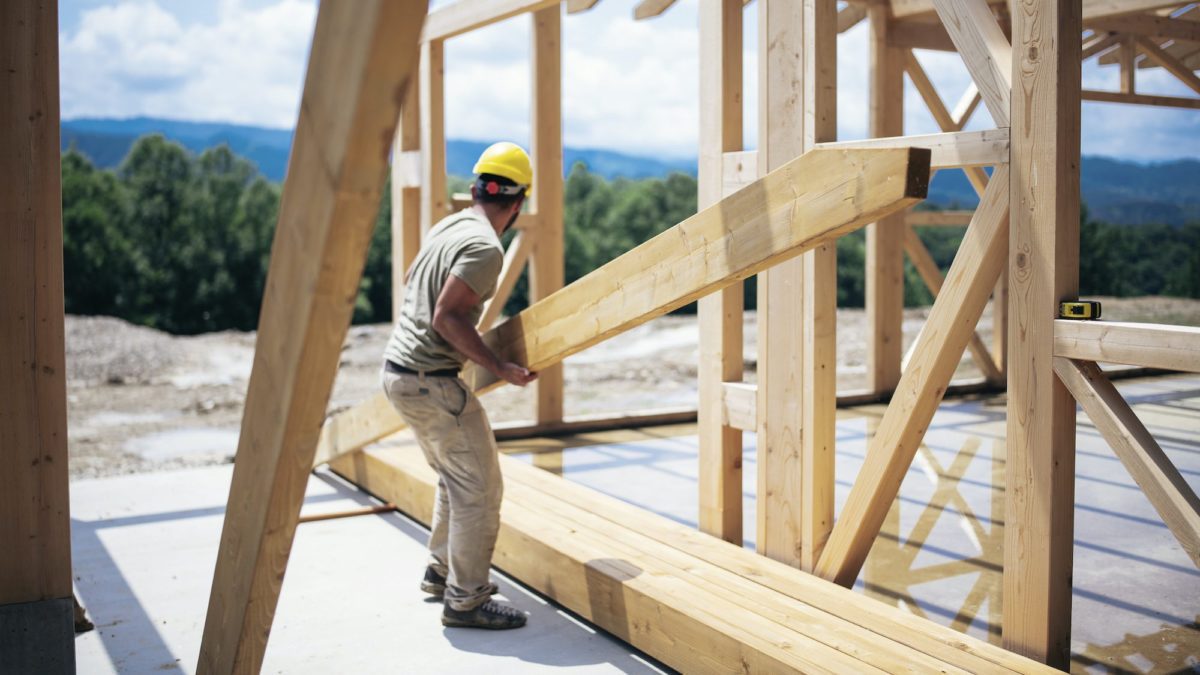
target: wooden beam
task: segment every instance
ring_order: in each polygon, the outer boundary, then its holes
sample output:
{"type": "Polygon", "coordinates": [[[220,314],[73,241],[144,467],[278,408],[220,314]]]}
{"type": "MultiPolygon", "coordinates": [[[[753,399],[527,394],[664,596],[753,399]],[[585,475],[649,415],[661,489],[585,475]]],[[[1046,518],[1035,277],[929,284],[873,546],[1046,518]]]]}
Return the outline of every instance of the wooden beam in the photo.
{"type": "MultiPolygon", "coordinates": [[[[940,270],[925,245],[912,227],[906,226],[904,230],[904,249],[935,301],[941,290],[944,280],[940,270]]],[[[998,382],[1003,379],[988,349],[977,331],[973,331],[967,346],[972,359],[988,381],[998,382]]]]}
{"type": "Polygon", "coordinates": [[[1150,14],[1124,16],[1117,18],[1107,18],[1085,21],[1084,27],[1099,31],[1116,32],[1153,38],[1200,42],[1200,22],[1150,14]]]}
{"type": "Polygon", "coordinates": [[[837,12],[837,31],[839,34],[847,31],[857,25],[867,17],[867,7],[864,5],[848,4],[837,12]]]}
{"type": "MultiPolygon", "coordinates": [[[[556,3],[532,14],[531,75],[532,79],[531,102],[532,157],[535,180],[532,209],[542,221],[535,237],[529,265],[529,297],[531,304],[546,298],[563,288],[565,274],[563,154],[562,137],[562,35],[560,6],[556,3]]],[[[535,418],[538,423],[560,422],[563,417],[564,380],[562,364],[553,364],[538,371],[538,379],[530,386],[534,393],[535,418]]]]}
{"type": "Polygon", "coordinates": [[[1163,369],[1200,373],[1200,327],[1122,322],[1056,320],[1054,324],[1054,355],[1076,360],[1116,363],[1163,369]]]}
{"type": "Polygon", "coordinates": [[[957,49],[942,23],[930,23],[922,21],[894,21],[889,31],[889,42],[891,46],[902,49],[922,49],[953,52],[957,49]]]}
{"type": "Polygon", "coordinates": [[[966,347],[1004,263],[1008,214],[1008,166],[999,166],[979,205],[919,338],[911,366],[907,368],[869,446],[866,460],[853,486],[815,573],[847,587],[853,584],[928,427],[966,347]]]}
{"type": "Polygon", "coordinates": [[[953,125],[947,130],[954,131],[961,131],[966,125],[982,100],[981,95],[976,84],[971,82],[956,105],[951,115],[953,125]]]}
{"type": "Polygon", "coordinates": [[[480,332],[489,330],[500,316],[504,306],[510,297],[516,284],[525,268],[538,233],[525,230],[518,232],[510,243],[505,255],[496,290],[492,298],[485,303],[477,327],[480,332]]]}
{"type": "Polygon", "coordinates": [[[973,211],[960,210],[948,211],[922,211],[912,210],[906,216],[906,224],[910,226],[965,226],[969,225],[974,215],[973,211]]]}
{"type": "MultiPolygon", "coordinates": [[[[681,407],[657,409],[645,412],[631,413],[600,413],[567,417],[558,423],[538,424],[534,422],[501,422],[493,425],[494,436],[499,443],[529,439],[542,439],[627,429],[641,429],[659,426],[692,424],[696,422],[698,412],[694,409],[681,407]]],[[[501,452],[509,452],[512,448],[504,447],[501,452]]]]}
{"type": "MultiPolygon", "coordinates": [[[[23,642],[73,654],[70,632],[53,632],[32,617],[47,611],[60,617],[67,627],[72,591],[69,496],[60,151],[58,13],[57,3],[18,0],[0,4],[0,78],[5,92],[0,100],[0,236],[0,365],[0,551],[0,605],[22,605],[6,608],[6,628],[14,631],[0,639],[9,648],[23,642]]],[[[5,667],[36,669],[52,662],[45,654],[30,655],[28,662],[19,648],[16,654],[5,654],[5,667]]],[[[73,656],[63,660],[74,666],[73,656]]]]}
{"type": "Polygon", "coordinates": [[[421,195],[420,184],[421,164],[418,77],[410,79],[401,111],[392,151],[391,210],[392,260],[392,318],[398,317],[403,306],[406,273],[420,248],[421,238],[421,195]]]}
{"type": "Polygon", "coordinates": [[[1082,48],[1081,59],[1086,60],[1119,45],[1121,41],[1121,36],[1115,33],[1101,34],[1093,38],[1082,48]]]}
{"type": "Polygon", "coordinates": [[[1055,372],[1087,414],[1197,567],[1200,567],[1200,499],[1123,398],[1095,363],[1056,357],[1054,361],[1055,372]]]}
{"type": "MultiPolygon", "coordinates": [[[[699,470],[698,490],[700,530],[724,540],[739,543],[743,540],[742,457],[742,434],[726,417],[722,393],[725,383],[743,379],[743,284],[738,283],[700,299],[698,309],[700,359],[698,373],[700,397],[698,410],[699,470]]],[[[741,150],[743,142],[742,24],[743,7],[741,0],[707,0],[700,5],[700,151],[698,185],[698,205],[703,208],[718,202],[725,196],[724,181],[726,160],[731,152],[741,150]]]]}
{"type": "Polygon", "coordinates": [[[992,166],[1007,163],[1009,156],[1009,128],[1000,128],[988,130],[879,138],[818,144],[820,148],[878,148],[919,147],[928,148],[932,151],[931,166],[935,169],[992,166]]]}
{"type": "Polygon", "coordinates": [[[642,20],[660,15],[674,4],[676,0],[642,0],[634,9],[634,20],[642,20]]]}
{"type": "Polygon", "coordinates": [[[1188,109],[1200,109],[1200,98],[1191,98],[1141,94],[1127,94],[1116,92],[1108,92],[1092,90],[1083,90],[1080,97],[1086,101],[1143,105],[1162,107],[1172,107],[1188,109]]]}
{"type": "Polygon", "coordinates": [[[561,0],[457,0],[452,3],[429,13],[421,39],[422,43],[440,41],[490,25],[522,14],[529,13],[553,7],[559,7],[561,0]]]}
{"type": "Polygon", "coordinates": [[[1078,298],[1081,33],[1080,3],[1067,0],[1020,0],[1013,13],[1014,37],[1012,128],[1009,329],[1005,532],[1003,586],[1003,640],[1005,647],[1063,669],[1069,664],[1070,642],[1075,464],[1075,406],[1072,397],[1053,374],[1054,322],[1059,302],[1078,298]]]}
{"type": "Polygon", "coordinates": [[[721,395],[722,418],[725,425],[739,431],[755,431],[757,427],[757,385],[740,382],[727,382],[722,384],[721,395]]]}
{"type": "Polygon", "coordinates": [[[1134,94],[1136,87],[1136,74],[1135,61],[1137,54],[1136,39],[1127,35],[1122,37],[1120,52],[1120,89],[1123,94],[1134,94]]]}
{"type": "Polygon", "coordinates": [[[421,202],[421,233],[426,232],[450,212],[446,165],[444,62],[444,45],[439,39],[421,43],[418,77],[420,145],[422,156],[421,186],[423,191],[421,202]]]}
{"type": "Polygon", "coordinates": [[[598,0],[567,0],[566,5],[566,12],[569,14],[574,14],[583,12],[591,9],[597,4],[598,0]]]}
{"type": "Polygon", "coordinates": [[[974,81],[980,90],[984,102],[997,126],[1004,127],[1009,126],[1009,101],[1012,84],[1012,51],[1010,43],[985,0],[933,0],[934,5],[974,81]]]}
{"type": "Polygon", "coordinates": [[[1194,91],[1200,94],[1200,79],[1190,68],[1149,40],[1143,37],[1135,37],[1136,43],[1149,60],[1161,66],[1194,91]]]}
{"type": "MultiPolygon", "coordinates": [[[[868,226],[866,234],[865,306],[868,323],[867,386],[869,390],[882,394],[893,392],[900,379],[903,336],[904,275],[902,214],[895,214],[886,219],[868,226]]],[[[869,51],[869,118],[871,135],[877,137],[895,137],[904,134],[904,110],[903,61],[901,50],[894,47],[891,42],[895,22],[890,19],[886,4],[873,4],[868,9],[870,18],[869,51]]]]}
{"type": "MultiPolygon", "coordinates": [[[[1082,16],[1086,20],[1141,13],[1186,4],[1175,0],[1082,0],[1082,16]]],[[[908,17],[935,11],[936,0],[890,0],[893,14],[898,18],[908,17]]],[[[1004,5],[1009,0],[986,0],[989,5],[1004,5]]]]}
{"type": "MultiPolygon", "coordinates": [[[[538,370],[731,284],[848,233],[891,212],[901,210],[925,198],[928,180],[928,149],[901,150],[814,150],[780,167],[752,185],[689,218],[492,329],[483,337],[499,356],[538,370]]],[[[343,425],[340,414],[327,421],[329,445],[322,444],[317,456],[325,460],[359,449],[404,427],[382,393],[351,410],[356,423],[343,425]]],[[[495,378],[471,366],[463,378],[477,392],[499,385],[495,378]]]]}
{"type": "Polygon", "coordinates": [[[197,669],[201,673],[257,672],[261,665],[317,441],[352,310],[388,169],[387,160],[402,102],[417,61],[417,42],[427,3],[420,0],[323,4],[319,9],[296,132],[274,240],[242,428],[197,669]]]}
{"type": "Polygon", "coordinates": [[[919,61],[911,49],[905,49],[903,53],[903,67],[933,117],[939,128],[945,131],[954,128],[956,123],[919,61]]]}

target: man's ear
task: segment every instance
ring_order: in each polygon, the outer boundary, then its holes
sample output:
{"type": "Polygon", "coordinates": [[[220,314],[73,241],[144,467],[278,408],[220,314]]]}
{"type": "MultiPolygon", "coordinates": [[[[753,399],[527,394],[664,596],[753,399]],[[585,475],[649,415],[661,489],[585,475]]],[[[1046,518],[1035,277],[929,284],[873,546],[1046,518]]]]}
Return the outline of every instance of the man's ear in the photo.
{"type": "Polygon", "coordinates": [[[477,187],[474,183],[470,187],[470,193],[473,201],[477,200],[478,197],[477,192],[477,187]]]}

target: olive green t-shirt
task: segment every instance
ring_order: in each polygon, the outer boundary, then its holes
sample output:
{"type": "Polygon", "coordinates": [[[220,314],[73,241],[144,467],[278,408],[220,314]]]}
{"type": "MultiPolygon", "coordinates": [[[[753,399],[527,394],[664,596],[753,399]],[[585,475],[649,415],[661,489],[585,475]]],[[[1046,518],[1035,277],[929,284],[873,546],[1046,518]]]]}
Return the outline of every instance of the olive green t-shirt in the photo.
{"type": "Polygon", "coordinates": [[[442,220],[429,231],[409,271],[402,308],[385,351],[385,358],[402,366],[416,370],[434,370],[460,367],[467,359],[433,329],[433,314],[437,300],[448,277],[451,273],[466,283],[481,299],[480,304],[473,308],[468,317],[473,324],[477,323],[482,311],[482,303],[493,295],[504,258],[502,245],[493,228],[487,220],[469,208],[442,220]]]}

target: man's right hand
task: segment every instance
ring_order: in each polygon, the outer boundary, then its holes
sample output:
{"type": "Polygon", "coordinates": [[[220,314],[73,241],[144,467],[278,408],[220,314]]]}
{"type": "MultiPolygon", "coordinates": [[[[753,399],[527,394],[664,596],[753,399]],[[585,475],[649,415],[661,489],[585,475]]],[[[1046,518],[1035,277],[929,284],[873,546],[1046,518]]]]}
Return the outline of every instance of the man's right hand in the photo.
{"type": "Polygon", "coordinates": [[[537,378],[537,374],[524,367],[512,362],[502,362],[495,374],[504,380],[515,385],[523,387],[537,378]]]}

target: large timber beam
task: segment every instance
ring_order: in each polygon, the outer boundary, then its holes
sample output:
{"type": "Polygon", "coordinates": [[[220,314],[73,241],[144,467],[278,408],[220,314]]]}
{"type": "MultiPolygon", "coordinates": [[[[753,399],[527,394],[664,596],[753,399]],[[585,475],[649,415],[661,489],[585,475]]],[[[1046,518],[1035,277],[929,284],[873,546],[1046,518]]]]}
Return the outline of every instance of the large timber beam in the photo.
{"type": "Polygon", "coordinates": [[[351,3],[323,3],[319,9],[302,100],[273,246],[239,444],[197,669],[201,673],[259,672],[315,450],[352,311],[388,169],[388,158],[402,103],[416,65],[420,30],[427,6],[425,0],[377,0],[351,3]]]}
{"type": "Polygon", "coordinates": [[[1059,319],[1054,322],[1054,355],[1071,359],[1115,363],[1200,373],[1200,327],[1101,321],[1076,321],[1059,319]]]}
{"type": "MultiPolygon", "coordinates": [[[[795,159],[748,186],[637,247],[494,328],[484,336],[485,342],[501,357],[538,370],[740,280],[827,243],[885,215],[899,211],[923,199],[928,188],[929,150],[915,148],[872,150],[814,150],[795,159]]],[[[404,425],[381,394],[350,411],[333,417],[326,425],[339,431],[325,437],[337,439],[337,447],[322,447],[316,455],[324,460],[360,448],[401,429],[404,425]],[[365,423],[342,425],[339,420],[348,414],[365,423]]],[[[499,382],[491,374],[473,366],[466,370],[463,377],[475,391],[489,390],[499,382]]]]}

